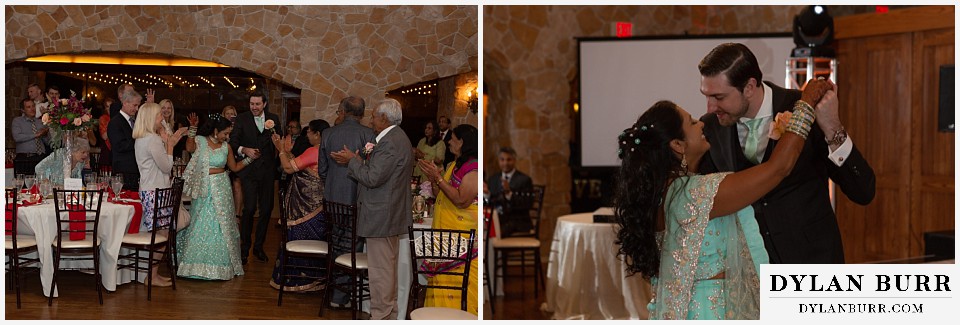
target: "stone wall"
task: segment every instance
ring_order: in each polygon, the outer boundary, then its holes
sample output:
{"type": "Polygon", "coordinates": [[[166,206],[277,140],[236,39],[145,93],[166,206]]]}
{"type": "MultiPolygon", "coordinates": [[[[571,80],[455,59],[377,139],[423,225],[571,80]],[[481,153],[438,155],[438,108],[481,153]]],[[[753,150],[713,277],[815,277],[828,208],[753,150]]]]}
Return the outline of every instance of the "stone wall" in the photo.
{"type": "MultiPolygon", "coordinates": [[[[632,22],[635,36],[761,33],[791,32],[793,18],[804,6],[484,6],[484,75],[490,102],[484,124],[484,166],[488,175],[497,172],[496,151],[501,145],[513,146],[518,152],[518,169],[531,175],[535,184],[546,184],[541,240],[551,238],[557,217],[570,213],[571,172],[569,167],[570,145],[574,123],[571,89],[575,89],[577,54],[575,37],[614,37],[613,22],[632,22]]],[[[874,6],[832,6],[828,8],[834,16],[872,11],[874,6]]],[[[543,245],[543,251],[547,252],[550,245],[543,245]]]]}
{"type": "Polygon", "coordinates": [[[387,90],[414,83],[477,71],[478,43],[478,15],[476,6],[287,6],[239,5],[223,6],[45,6],[20,5],[5,6],[6,30],[6,63],[42,55],[82,52],[119,51],[166,54],[215,62],[250,71],[301,89],[302,121],[320,118],[333,122],[338,101],[349,94],[364,97],[371,109],[384,98],[387,90]]]}

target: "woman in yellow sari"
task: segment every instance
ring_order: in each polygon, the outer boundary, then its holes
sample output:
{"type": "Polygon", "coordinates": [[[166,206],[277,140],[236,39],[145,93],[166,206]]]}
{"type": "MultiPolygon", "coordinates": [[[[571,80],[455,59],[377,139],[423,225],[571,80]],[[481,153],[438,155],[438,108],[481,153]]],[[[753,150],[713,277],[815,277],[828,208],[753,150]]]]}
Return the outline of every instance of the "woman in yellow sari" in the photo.
{"type": "MultiPolygon", "coordinates": [[[[453,129],[452,137],[449,142],[449,148],[456,158],[454,162],[448,164],[443,174],[431,161],[419,160],[418,164],[437,193],[432,228],[465,230],[478,229],[478,168],[477,153],[478,131],[474,126],[463,124],[453,129]]],[[[448,290],[439,290],[427,289],[425,307],[444,307],[461,309],[461,296],[448,290]]],[[[473,255],[473,260],[470,264],[470,276],[468,286],[468,305],[467,312],[478,315],[478,262],[476,258],[476,243],[474,251],[468,253],[473,255]]],[[[458,286],[460,281],[457,277],[448,275],[437,275],[427,280],[432,284],[439,283],[446,285],[458,286]]],[[[461,268],[465,266],[461,265],[456,268],[461,268]]]]}

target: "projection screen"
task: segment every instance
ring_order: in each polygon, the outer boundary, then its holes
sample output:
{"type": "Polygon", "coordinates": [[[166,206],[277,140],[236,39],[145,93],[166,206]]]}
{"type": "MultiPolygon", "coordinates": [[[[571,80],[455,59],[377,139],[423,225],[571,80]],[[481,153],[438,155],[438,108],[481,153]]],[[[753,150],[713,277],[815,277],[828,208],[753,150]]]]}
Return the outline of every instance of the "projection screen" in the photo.
{"type": "Polygon", "coordinates": [[[616,138],[623,129],[630,127],[643,112],[658,100],[666,99],[675,102],[697,118],[706,113],[706,99],[699,91],[700,76],[697,67],[701,59],[718,44],[729,42],[736,42],[746,44],[756,56],[763,72],[763,79],[783,87],[785,78],[786,62],[794,45],[790,34],[767,34],[763,35],[745,35],[669,38],[592,39],[586,38],[579,39],[580,99],[581,167],[601,167],[618,166],[616,138]]]}

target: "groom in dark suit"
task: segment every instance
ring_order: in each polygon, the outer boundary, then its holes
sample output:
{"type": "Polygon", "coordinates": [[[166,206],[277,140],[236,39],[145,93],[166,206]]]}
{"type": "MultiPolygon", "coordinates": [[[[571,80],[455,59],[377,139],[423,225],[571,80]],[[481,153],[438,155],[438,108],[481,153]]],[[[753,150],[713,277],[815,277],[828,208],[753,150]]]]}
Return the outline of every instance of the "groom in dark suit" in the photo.
{"type": "Polygon", "coordinates": [[[254,92],[249,97],[250,111],[239,114],[235,120],[229,143],[239,157],[254,157],[254,162],[238,173],[242,186],[244,206],[241,221],[241,255],[243,264],[247,264],[247,259],[251,246],[251,235],[253,228],[254,214],[259,204],[259,217],[253,251],[255,258],[263,263],[269,259],[263,249],[270,218],[273,208],[275,190],[274,185],[277,152],[271,141],[271,136],[275,133],[282,136],[282,128],[278,127],[279,119],[277,115],[265,112],[266,105],[264,93],[254,92]]]}
{"type": "Polygon", "coordinates": [[[408,137],[399,126],[402,120],[402,111],[398,100],[388,98],[378,106],[373,117],[373,127],[377,135],[375,145],[369,154],[351,152],[348,148],[332,154],[337,163],[346,163],[349,177],[356,180],[359,185],[357,235],[366,238],[369,268],[370,298],[370,320],[397,319],[398,312],[397,297],[397,267],[399,252],[399,239],[412,224],[411,211],[411,193],[410,184],[413,168],[412,146],[408,137]]]}
{"type": "MultiPolygon", "coordinates": [[[[848,136],[839,119],[835,85],[818,103],[808,103],[816,107],[816,127],[812,128],[793,170],[777,187],[752,205],[771,263],[803,264],[808,263],[844,263],[844,253],[838,223],[828,194],[828,179],[833,180],[851,201],[863,205],[869,204],[875,195],[875,176],[872,169],[848,136]]],[[[708,113],[700,119],[705,123],[703,131],[711,145],[709,154],[704,156],[700,164],[699,173],[741,171],[768,160],[778,141],[769,135],[771,126],[778,113],[792,110],[793,105],[801,96],[801,91],[784,89],[769,82],[762,82],[762,75],[756,57],[745,45],[737,43],[725,43],[714,48],[698,65],[701,77],[700,91],[706,96],[708,113]]]]}

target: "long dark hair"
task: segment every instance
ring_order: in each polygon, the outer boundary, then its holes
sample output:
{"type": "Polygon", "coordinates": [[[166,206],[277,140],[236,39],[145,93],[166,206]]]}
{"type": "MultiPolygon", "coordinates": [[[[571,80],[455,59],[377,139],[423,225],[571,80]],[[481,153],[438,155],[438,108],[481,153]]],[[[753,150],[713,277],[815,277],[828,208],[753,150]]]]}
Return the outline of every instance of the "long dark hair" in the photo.
{"type": "Polygon", "coordinates": [[[232,126],[232,122],[219,114],[214,114],[197,130],[197,135],[208,137],[214,133],[214,130],[222,131],[232,126]]]}
{"type": "Polygon", "coordinates": [[[316,119],[314,120],[313,120],[308,123],[308,127],[310,131],[320,134],[326,129],[330,127],[329,123],[326,121],[322,119],[316,119]]]}
{"type": "Polygon", "coordinates": [[[430,146],[434,146],[440,140],[439,133],[440,131],[436,123],[432,121],[428,121],[425,126],[426,129],[426,125],[432,125],[434,129],[434,133],[432,136],[426,137],[426,144],[430,146]]]}
{"type": "Polygon", "coordinates": [[[625,130],[618,138],[619,156],[622,160],[615,198],[615,214],[620,227],[617,236],[617,242],[620,246],[618,254],[623,256],[630,274],[640,273],[646,278],[658,275],[660,263],[660,251],[656,241],[657,221],[668,184],[682,172],[681,162],[669,145],[672,139],[684,140],[683,119],[677,105],[669,101],[659,101],[641,115],[633,126],[625,130]]]}
{"type": "Polygon", "coordinates": [[[455,160],[454,170],[458,169],[465,163],[471,159],[476,159],[478,155],[478,129],[472,125],[466,124],[460,124],[452,130],[453,134],[463,142],[460,150],[460,154],[456,161],[455,160]]]}

